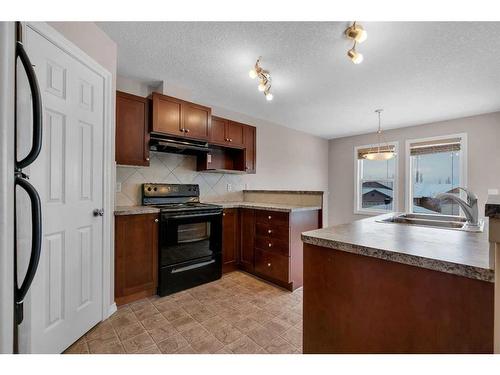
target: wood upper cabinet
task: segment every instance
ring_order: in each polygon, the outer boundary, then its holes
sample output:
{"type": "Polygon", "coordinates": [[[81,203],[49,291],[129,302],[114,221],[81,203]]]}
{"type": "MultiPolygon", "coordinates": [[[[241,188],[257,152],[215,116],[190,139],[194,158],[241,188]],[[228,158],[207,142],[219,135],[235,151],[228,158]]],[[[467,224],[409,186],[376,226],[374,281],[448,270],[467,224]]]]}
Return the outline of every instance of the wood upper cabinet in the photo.
{"type": "Polygon", "coordinates": [[[187,102],[183,102],[183,126],[186,138],[208,140],[209,136],[211,121],[211,109],[203,106],[187,102]]]}
{"type": "Polygon", "coordinates": [[[242,148],[244,145],[243,138],[244,140],[244,129],[245,125],[233,121],[218,117],[212,115],[212,124],[210,136],[210,143],[228,147],[242,148]]]}
{"type": "Polygon", "coordinates": [[[245,168],[247,173],[256,174],[256,128],[246,124],[243,128],[243,139],[245,150],[245,168]]]}
{"type": "Polygon", "coordinates": [[[137,215],[121,215],[115,217],[115,297],[117,305],[123,304],[155,294],[157,286],[158,264],[158,214],[139,214],[137,215]]]}
{"type": "Polygon", "coordinates": [[[254,250],[255,228],[255,210],[253,209],[242,208],[240,211],[240,267],[247,271],[253,272],[254,268],[254,250]]]}
{"type": "Polygon", "coordinates": [[[138,96],[118,91],[116,93],[116,123],[115,158],[118,165],[149,166],[149,136],[148,125],[149,121],[148,114],[148,99],[138,96]]]}
{"type": "Polygon", "coordinates": [[[223,240],[222,244],[223,256],[223,272],[227,272],[236,269],[238,261],[239,231],[239,220],[238,209],[224,209],[223,216],[223,240]]]}
{"type": "Polygon", "coordinates": [[[157,93],[152,93],[152,104],[153,110],[152,127],[152,131],[156,133],[202,140],[208,140],[209,136],[211,121],[211,109],[206,107],[168,96],[157,93]]]}

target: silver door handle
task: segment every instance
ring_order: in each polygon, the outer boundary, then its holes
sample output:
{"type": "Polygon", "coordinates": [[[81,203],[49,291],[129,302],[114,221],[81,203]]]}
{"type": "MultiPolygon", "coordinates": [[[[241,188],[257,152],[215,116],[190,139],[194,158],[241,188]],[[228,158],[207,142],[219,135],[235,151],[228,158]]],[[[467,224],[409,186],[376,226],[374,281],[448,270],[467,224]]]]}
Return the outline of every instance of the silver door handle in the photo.
{"type": "Polygon", "coordinates": [[[102,209],[94,209],[93,212],[93,216],[97,217],[98,216],[103,216],[104,214],[104,210],[102,209]]]}

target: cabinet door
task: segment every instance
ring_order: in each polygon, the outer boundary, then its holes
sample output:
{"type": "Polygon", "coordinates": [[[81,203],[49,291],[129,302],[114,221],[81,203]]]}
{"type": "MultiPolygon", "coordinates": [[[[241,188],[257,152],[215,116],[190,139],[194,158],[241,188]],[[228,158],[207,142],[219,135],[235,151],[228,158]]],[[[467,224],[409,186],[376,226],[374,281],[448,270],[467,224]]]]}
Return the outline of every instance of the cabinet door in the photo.
{"type": "Polygon", "coordinates": [[[145,166],[149,166],[149,151],[148,112],[148,99],[118,91],[116,93],[116,149],[115,154],[117,164],[124,165],[145,166]]]}
{"type": "Polygon", "coordinates": [[[245,125],[237,123],[232,121],[228,121],[226,129],[226,133],[227,141],[229,146],[243,146],[244,144],[243,137],[244,139],[244,129],[245,125]]]}
{"type": "Polygon", "coordinates": [[[218,117],[212,116],[211,129],[210,139],[210,143],[220,144],[224,145],[226,142],[227,137],[226,136],[226,125],[228,121],[224,119],[218,117]]]}
{"type": "Polygon", "coordinates": [[[241,233],[240,242],[240,264],[242,268],[248,271],[252,272],[254,269],[254,249],[255,227],[255,210],[251,209],[240,209],[240,235],[241,233]]]}
{"type": "Polygon", "coordinates": [[[184,136],[184,132],[182,129],[183,101],[178,99],[156,93],[152,93],[153,109],[152,131],[158,133],[172,135],[178,137],[184,136]]]}
{"type": "Polygon", "coordinates": [[[238,238],[239,230],[238,209],[225,209],[223,213],[223,241],[222,245],[223,253],[223,272],[227,272],[235,269],[237,264],[238,256],[238,244],[239,242],[238,238]]]}
{"type": "Polygon", "coordinates": [[[210,108],[191,103],[184,102],[183,107],[183,126],[185,133],[186,137],[195,139],[208,140],[211,122],[211,110],[210,108]]]}
{"type": "Polygon", "coordinates": [[[245,158],[245,167],[247,173],[256,174],[256,127],[246,125],[243,129],[244,131],[244,136],[245,158]]]}
{"type": "Polygon", "coordinates": [[[115,221],[115,296],[117,304],[123,304],[155,294],[157,285],[158,265],[158,214],[146,214],[144,215],[134,215],[116,216],[115,221]]]}

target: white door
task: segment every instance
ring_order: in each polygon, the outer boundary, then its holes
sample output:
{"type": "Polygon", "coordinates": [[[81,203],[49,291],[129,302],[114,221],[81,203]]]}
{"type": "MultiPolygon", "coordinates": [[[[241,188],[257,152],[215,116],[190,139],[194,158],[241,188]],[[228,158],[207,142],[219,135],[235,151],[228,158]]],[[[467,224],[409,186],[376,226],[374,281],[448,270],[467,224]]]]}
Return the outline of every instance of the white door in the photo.
{"type": "Polygon", "coordinates": [[[60,353],[102,319],[102,277],[103,229],[102,216],[93,216],[93,210],[103,208],[103,166],[104,82],[102,77],[28,26],[24,28],[24,44],[31,61],[34,65],[42,95],[43,113],[43,145],[41,155],[29,169],[30,181],[38,191],[42,202],[43,237],[42,252],[39,266],[25,311],[25,329],[21,339],[26,339],[28,344],[21,346],[31,353],[60,353]]]}

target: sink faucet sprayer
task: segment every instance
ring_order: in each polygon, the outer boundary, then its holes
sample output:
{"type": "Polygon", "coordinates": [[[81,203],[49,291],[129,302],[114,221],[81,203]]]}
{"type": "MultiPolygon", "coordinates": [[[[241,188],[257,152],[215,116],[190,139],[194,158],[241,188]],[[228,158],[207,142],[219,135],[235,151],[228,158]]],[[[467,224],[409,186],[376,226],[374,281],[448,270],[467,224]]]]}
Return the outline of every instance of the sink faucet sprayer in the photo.
{"type": "Polygon", "coordinates": [[[456,202],[463,210],[467,220],[466,225],[472,228],[476,228],[480,227],[478,215],[478,205],[477,203],[478,199],[476,195],[472,192],[462,187],[458,187],[458,189],[463,190],[467,195],[467,201],[465,201],[458,196],[451,193],[441,193],[436,195],[435,198],[441,200],[447,199],[456,202]]]}

